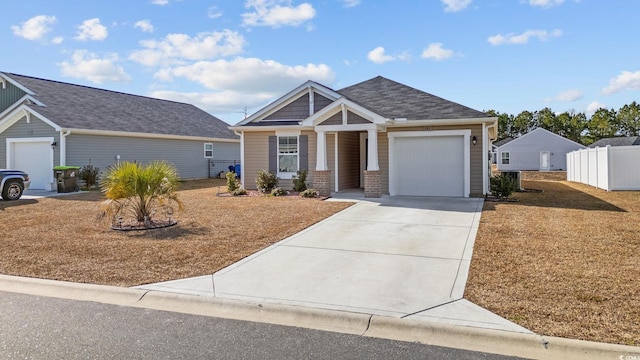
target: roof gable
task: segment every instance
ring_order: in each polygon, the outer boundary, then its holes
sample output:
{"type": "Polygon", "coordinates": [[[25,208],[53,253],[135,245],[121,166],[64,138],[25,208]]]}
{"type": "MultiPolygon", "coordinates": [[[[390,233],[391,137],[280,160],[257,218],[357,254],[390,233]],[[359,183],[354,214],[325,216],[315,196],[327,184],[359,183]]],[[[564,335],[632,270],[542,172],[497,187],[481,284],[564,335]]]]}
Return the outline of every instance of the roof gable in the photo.
{"type": "Polygon", "coordinates": [[[409,120],[427,120],[473,118],[488,118],[487,114],[425,92],[397,82],[379,76],[372,79],[338,90],[340,94],[387,119],[405,118],[409,120]]]}
{"type": "Polygon", "coordinates": [[[557,141],[563,141],[575,145],[579,148],[585,148],[585,146],[543,128],[536,128],[534,130],[497,147],[497,148],[502,150],[508,148],[516,147],[520,144],[525,143],[532,138],[541,138],[539,137],[548,138],[557,141]]]}
{"type": "Polygon", "coordinates": [[[32,96],[45,106],[26,105],[31,109],[62,128],[73,129],[143,133],[182,136],[205,137],[225,139],[238,139],[223,121],[192,105],[78,85],[14,74],[2,74],[32,92],[32,96]]]}

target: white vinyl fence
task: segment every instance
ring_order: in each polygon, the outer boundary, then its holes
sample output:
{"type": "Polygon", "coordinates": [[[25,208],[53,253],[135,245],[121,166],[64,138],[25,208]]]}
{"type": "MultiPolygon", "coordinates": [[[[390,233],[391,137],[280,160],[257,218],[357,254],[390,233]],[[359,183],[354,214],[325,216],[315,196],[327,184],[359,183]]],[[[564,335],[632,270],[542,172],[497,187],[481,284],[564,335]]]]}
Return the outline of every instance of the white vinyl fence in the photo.
{"type": "Polygon", "coordinates": [[[620,190],[640,190],[640,146],[617,146],[615,147],[608,146],[602,147],[591,148],[574,151],[567,154],[567,180],[586,184],[609,191],[620,190]]]}

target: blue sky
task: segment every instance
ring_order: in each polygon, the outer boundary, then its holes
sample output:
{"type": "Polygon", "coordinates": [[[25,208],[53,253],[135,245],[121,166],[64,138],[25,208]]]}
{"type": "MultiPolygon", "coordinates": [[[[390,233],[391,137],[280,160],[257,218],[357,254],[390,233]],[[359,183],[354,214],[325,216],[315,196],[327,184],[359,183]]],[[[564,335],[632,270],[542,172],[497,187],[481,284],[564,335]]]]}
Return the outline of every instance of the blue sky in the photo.
{"type": "Polygon", "coordinates": [[[5,1],[0,33],[0,71],[32,76],[191,103],[232,124],[242,120],[245,107],[251,113],[311,78],[336,90],[380,75],[479,110],[491,109],[516,114],[523,110],[533,111],[548,107],[557,112],[572,110],[589,114],[601,107],[617,109],[623,105],[640,99],[640,29],[637,25],[640,2],[624,0],[388,0],[122,0],[100,1],[72,0],[24,0],[18,3],[5,1]]]}

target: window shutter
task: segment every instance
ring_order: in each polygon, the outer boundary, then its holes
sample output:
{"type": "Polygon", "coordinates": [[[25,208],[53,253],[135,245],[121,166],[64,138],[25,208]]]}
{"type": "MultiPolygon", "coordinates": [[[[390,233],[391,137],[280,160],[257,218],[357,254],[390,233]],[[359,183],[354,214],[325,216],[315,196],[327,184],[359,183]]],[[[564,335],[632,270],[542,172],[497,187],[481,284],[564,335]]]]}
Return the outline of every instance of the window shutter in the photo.
{"type": "Polygon", "coordinates": [[[308,135],[300,135],[299,138],[299,164],[300,170],[307,170],[308,172],[308,135]]]}
{"type": "Polygon", "coordinates": [[[269,136],[269,150],[268,148],[269,154],[268,152],[269,158],[269,172],[276,173],[277,173],[277,157],[278,153],[277,142],[277,136],[269,136]]]}

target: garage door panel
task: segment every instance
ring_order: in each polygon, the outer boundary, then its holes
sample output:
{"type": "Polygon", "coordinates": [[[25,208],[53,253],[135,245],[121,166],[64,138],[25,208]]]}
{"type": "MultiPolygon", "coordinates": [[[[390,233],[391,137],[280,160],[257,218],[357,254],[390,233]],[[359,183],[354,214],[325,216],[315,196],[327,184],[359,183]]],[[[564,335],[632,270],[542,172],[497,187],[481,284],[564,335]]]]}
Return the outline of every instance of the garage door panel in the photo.
{"type": "Polygon", "coordinates": [[[394,163],[393,175],[396,184],[395,188],[397,195],[430,196],[464,196],[464,136],[424,136],[422,137],[399,137],[395,139],[393,151],[394,163]]]}
{"type": "Polygon", "coordinates": [[[45,189],[46,184],[50,182],[52,177],[52,169],[53,165],[51,162],[51,147],[49,142],[14,142],[12,154],[13,161],[11,167],[28,173],[30,177],[31,183],[30,188],[35,189],[45,189]]]}

